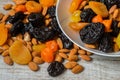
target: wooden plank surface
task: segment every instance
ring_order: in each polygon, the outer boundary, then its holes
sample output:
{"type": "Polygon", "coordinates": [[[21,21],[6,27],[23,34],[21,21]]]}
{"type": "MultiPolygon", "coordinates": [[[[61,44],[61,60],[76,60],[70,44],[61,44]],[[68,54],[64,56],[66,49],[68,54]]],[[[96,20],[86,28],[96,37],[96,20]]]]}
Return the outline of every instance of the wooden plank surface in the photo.
{"type": "MultiPolygon", "coordinates": [[[[10,66],[6,65],[3,61],[3,57],[0,56],[0,80],[120,80],[120,58],[109,58],[103,57],[105,58],[98,56],[94,55],[93,57],[93,61],[91,62],[87,62],[82,60],[78,62],[85,67],[85,69],[82,73],[78,74],[74,74],[69,70],[65,71],[62,75],[59,76],[54,78],[49,76],[47,72],[48,63],[47,65],[47,63],[42,65],[40,65],[40,70],[36,72],[34,72],[30,70],[29,70],[28,66],[26,66],[14,64],[14,66],[10,66]]],[[[0,0],[1,1],[0,4],[0,10],[3,11],[2,6],[5,4],[9,3],[9,0],[0,0]]]]}

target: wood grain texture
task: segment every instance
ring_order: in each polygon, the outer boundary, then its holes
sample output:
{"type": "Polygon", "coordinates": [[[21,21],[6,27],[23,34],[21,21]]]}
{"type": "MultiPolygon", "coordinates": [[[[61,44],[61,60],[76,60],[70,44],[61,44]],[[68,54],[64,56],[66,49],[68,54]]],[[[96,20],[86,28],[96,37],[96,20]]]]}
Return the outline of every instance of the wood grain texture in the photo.
{"type": "MultiPolygon", "coordinates": [[[[47,65],[47,63],[40,65],[40,70],[36,72],[31,71],[28,67],[28,66],[24,65],[26,66],[14,64],[13,66],[9,66],[4,63],[3,61],[3,57],[0,56],[0,80],[120,80],[120,58],[109,58],[103,57],[105,58],[98,56],[94,55],[93,57],[93,61],[91,62],[87,62],[82,60],[78,62],[85,67],[85,69],[82,73],[78,74],[74,74],[69,70],[65,71],[62,75],[59,76],[54,78],[49,76],[47,72],[48,63],[47,65]]],[[[0,0],[4,2],[0,2],[0,8],[1,12],[4,12],[5,13],[2,7],[5,4],[9,3],[9,0],[0,0]]]]}

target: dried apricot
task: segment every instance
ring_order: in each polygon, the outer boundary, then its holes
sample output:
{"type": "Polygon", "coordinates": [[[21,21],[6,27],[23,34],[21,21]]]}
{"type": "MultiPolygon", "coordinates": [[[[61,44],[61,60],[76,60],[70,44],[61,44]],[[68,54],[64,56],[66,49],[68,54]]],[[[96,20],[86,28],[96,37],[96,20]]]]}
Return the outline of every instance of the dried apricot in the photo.
{"type": "Polygon", "coordinates": [[[78,9],[79,7],[79,6],[83,0],[72,0],[72,2],[70,6],[69,11],[72,13],[78,9]]]}
{"type": "Polygon", "coordinates": [[[49,63],[54,61],[54,54],[50,48],[46,47],[46,48],[42,50],[41,54],[41,58],[46,62],[50,62],[49,63]]]}
{"type": "Polygon", "coordinates": [[[76,10],[72,15],[71,18],[72,22],[77,22],[81,21],[81,20],[80,16],[81,12],[80,10],[76,10]]]}
{"type": "Polygon", "coordinates": [[[33,50],[33,51],[40,52],[47,46],[44,44],[40,44],[38,45],[34,45],[32,46],[33,50]]]}
{"type": "Polygon", "coordinates": [[[25,47],[23,43],[20,41],[16,40],[11,46],[9,49],[9,52],[10,56],[14,62],[15,62],[19,64],[27,64],[31,61],[32,57],[29,50],[28,51],[27,47],[25,47]]]}
{"type": "Polygon", "coordinates": [[[44,7],[49,7],[54,5],[55,1],[56,0],[39,0],[40,4],[44,7]]]}
{"type": "Polygon", "coordinates": [[[50,48],[53,52],[56,52],[58,49],[58,45],[56,41],[55,40],[51,40],[51,41],[46,42],[46,47],[50,48]]]}
{"type": "Polygon", "coordinates": [[[27,1],[27,3],[25,5],[28,12],[41,12],[42,11],[42,7],[41,4],[38,3],[34,1],[27,1]]]}
{"type": "Polygon", "coordinates": [[[8,35],[8,30],[5,26],[5,25],[4,21],[3,23],[0,23],[0,45],[2,45],[7,41],[8,35]]]}
{"type": "Polygon", "coordinates": [[[102,16],[103,17],[107,17],[108,15],[108,11],[105,5],[106,4],[104,4],[100,2],[93,1],[89,1],[89,5],[92,10],[97,14],[102,16]]]}
{"type": "Polygon", "coordinates": [[[22,11],[23,12],[27,11],[26,10],[26,9],[25,5],[17,5],[15,9],[16,12],[22,11]]]}

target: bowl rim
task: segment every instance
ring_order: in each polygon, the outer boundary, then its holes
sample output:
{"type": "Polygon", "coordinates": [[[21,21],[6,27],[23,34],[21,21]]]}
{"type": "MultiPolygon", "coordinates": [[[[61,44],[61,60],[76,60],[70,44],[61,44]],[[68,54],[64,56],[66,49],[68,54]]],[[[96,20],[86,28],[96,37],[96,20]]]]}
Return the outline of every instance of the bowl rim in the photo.
{"type": "Polygon", "coordinates": [[[117,53],[120,53],[120,52],[119,52],[112,54],[107,53],[105,54],[101,54],[88,49],[83,47],[79,45],[68,36],[64,31],[61,24],[60,23],[58,16],[58,9],[60,2],[60,0],[58,0],[56,6],[56,12],[55,13],[58,24],[61,30],[69,40],[70,40],[75,44],[80,47],[80,48],[95,54],[100,56],[109,57],[120,57],[120,54],[117,53]]]}

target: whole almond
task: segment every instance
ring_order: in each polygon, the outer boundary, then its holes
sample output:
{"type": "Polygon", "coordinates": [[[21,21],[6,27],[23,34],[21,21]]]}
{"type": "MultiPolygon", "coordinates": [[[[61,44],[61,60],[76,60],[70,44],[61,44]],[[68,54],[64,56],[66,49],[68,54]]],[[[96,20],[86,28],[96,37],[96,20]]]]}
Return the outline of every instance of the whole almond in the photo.
{"type": "Polygon", "coordinates": [[[85,44],[85,47],[94,49],[95,47],[96,49],[96,46],[92,44],[85,44]]]}
{"type": "Polygon", "coordinates": [[[43,58],[38,57],[34,57],[33,59],[33,63],[34,62],[38,64],[41,64],[45,62],[41,59],[43,58]]]}
{"type": "Polygon", "coordinates": [[[89,56],[93,54],[93,53],[87,51],[87,55],[89,56]]]}
{"type": "Polygon", "coordinates": [[[78,54],[77,53],[77,49],[73,49],[75,48],[71,49],[69,54],[72,55],[78,54]]]}
{"type": "Polygon", "coordinates": [[[86,51],[81,49],[82,50],[78,50],[79,55],[85,55],[86,53],[86,51]]]}
{"type": "Polygon", "coordinates": [[[28,67],[29,65],[29,67],[32,71],[36,71],[39,70],[39,66],[35,63],[33,62],[29,62],[28,67]]]}
{"type": "Polygon", "coordinates": [[[9,55],[9,50],[5,50],[2,54],[3,58],[4,57],[9,55]]]}
{"type": "Polygon", "coordinates": [[[55,57],[55,61],[62,62],[63,59],[62,58],[59,54],[56,54],[55,57]]]}
{"type": "Polygon", "coordinates": [[[115,9],[113,15],[114,20],[118,15],[119,11],[118,9],[115,9]]]}
{"type": "Polygon", "coordinates": [[[73,61],[72,61],[65,63],[65,68],[70,69],[71,69],[77,65],[77,62],[73,61]]]}
{"type": "Polygon", "coordinates": [[[78,47],[75,43],[73,46],[75,49],[79,49],[79,45],[78,47]]]}
{"type": "Polygon", "coordinates": [[[33,51],[32,54],[33,57],[37,57],[36,56],[40,57],[40,52],[37,52],[33,51]]]}
{"type": "Polygon", "coordinates": [[[75,66],[72,70],[72,73],[77,74],[83,71],[84,70],[83,66],[79,65],[75,66]]]}
{"type": "Polygon", "coordinates": [[[59,55],[63,58],[67,59],[68,58],[67,54],[63,53],[59,53],[59,55]]]}
{"type": "Polygon", "coordinates": [[[109,10],[109,14],[112,14],[115,10],[117,7],[117,5],[113,5],[109,10]]]}
{"type": "Polygon", "coordinates": [[[9,65],[13,65],[13,62],[11,58],[9,57],[11,56],[5,56],[4,58],[4,62],[9,65]]]}
{"type": "Polygon", "coordinates": [[[66,49],[60,49],[59,52],[62,53],[67,53],[71,51],[67,49],[66,49]]]}
{"type": "Polygon", "coordinates": [[[68,60],[71,61],[77,61],[78,60],[78,56],[76,55],[69,55],[68,60]]]}
{"type": "Polygon", "coordinates": [[[90,61],[92,60],[90,56],[86,55],[80,55],[83,60],[90,61]]]}
{"type": "Polygon", "coordinates": [[[38,43],[36,39],[34,38],[32,38],[32,44],[35,45],[38,43]]]}
{"type": "Polygon", "coordinates": [[[63,44],[61,39],[59,37],[57,40],[57,43],[60,49],[64,48],[63,47],[63,44]]]}

